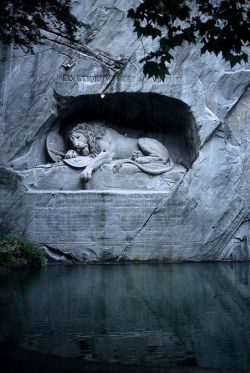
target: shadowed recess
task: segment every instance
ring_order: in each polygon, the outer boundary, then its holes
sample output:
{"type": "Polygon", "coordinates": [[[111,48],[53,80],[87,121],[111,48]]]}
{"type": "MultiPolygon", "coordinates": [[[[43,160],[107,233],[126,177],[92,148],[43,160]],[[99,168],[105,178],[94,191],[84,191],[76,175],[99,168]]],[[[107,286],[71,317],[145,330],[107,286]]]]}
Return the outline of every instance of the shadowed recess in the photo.
{"type": "Polygon", "coordinates": [[[74,97],[70,96],[61,96],[54,91],[54,96],[57,102],[58,118],[61,128],[62,133],[67,132],[74,124],[84,121],[102,121],[110,126],[124,128],[137,131],[147,133],[158,133],[175,139],[174,142],[179,142],[179,146],[182,147],[184,152],[189,154],[190,161],[194,160],[199,150],[200,143],[198,135],[198,129],[191,111],[188,105],[182,101],[178,99],[154,93],[125,92],[111,93],[103,95],[99,94],[94,94],[82,95],[74,97]]]}

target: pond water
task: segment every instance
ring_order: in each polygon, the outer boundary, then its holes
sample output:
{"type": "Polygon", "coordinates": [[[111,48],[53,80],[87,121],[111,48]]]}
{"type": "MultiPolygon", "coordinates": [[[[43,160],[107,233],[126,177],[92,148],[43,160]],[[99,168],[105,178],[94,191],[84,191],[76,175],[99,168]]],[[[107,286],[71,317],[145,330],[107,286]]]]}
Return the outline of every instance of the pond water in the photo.
{"type": "Polygon", "coordinates": [[[241,370],[250,369],[250,265],[246,263],[196,263],[194,264],[157,264],[62,266],[52,266],[39,271],[20,271],[0,276],[0,343],[11,341],[12,345],[18,346],[24,350],[56,356],[106,363],[135,364],[150,366],[191,366],[203,368],[217,368],[241,370]]]}

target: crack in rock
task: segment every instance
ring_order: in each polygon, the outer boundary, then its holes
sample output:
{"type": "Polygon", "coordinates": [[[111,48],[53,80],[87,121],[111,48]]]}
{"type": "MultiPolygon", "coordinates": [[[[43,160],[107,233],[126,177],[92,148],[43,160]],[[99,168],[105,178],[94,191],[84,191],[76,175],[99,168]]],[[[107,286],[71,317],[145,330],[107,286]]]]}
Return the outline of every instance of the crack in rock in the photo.
{"type": "Polygon", "coordinates": [[[57,44],[63,47],[67,48],[72,49],[78,52],[79,54],[89,58],[91,58],[113,70],[118,71],[121,69],[126,62],[126,59],[119,58],[121,59],[116,59],[100,51],[96,51],[85,45],[73,43],[71,41],[71,43],[65,39],[57,35],[53,35],[52,33],[46,32],[45,31],[43,38],[47,40],[49,44],[50,43],[57,44]],[[52,36],[51,38],[50,36],[51,34],[52,36]]]}
{"type": "Polygon", "coordinates": [[[176,187],[174,189],[171,193],[167,194],[160,200],[156,206],[151,212],[145,221],[135,233],[127,238],[127,243],[119,256],[118,255],[117,261],[125,260],[127,258],[127,254],[128,250],[132,248],[133,242],[140,233],[142,231],[145,229],[155,215],[161,210],[163,205],[165,204],[167,200],[169,200],[182,182],[187,173],[186,173],[181,180],[180,180],[176,183],[176,187]]]}

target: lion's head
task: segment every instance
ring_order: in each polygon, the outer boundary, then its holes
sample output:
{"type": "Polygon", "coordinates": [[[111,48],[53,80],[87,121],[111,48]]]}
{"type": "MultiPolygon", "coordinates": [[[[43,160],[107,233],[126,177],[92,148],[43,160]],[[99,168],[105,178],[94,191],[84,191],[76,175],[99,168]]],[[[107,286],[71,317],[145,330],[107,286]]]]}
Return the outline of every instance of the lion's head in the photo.
{"type": "Polygon", "coordinates": [[[80,123],[74,127],[71,131],[69,136],[70,140],[78,154],[86,156],[88,155],[95,156],[101,152],[101,149],[99,141],[105,135],[106,131],[105,127],[101,124],[97,123],[80,123]]]}

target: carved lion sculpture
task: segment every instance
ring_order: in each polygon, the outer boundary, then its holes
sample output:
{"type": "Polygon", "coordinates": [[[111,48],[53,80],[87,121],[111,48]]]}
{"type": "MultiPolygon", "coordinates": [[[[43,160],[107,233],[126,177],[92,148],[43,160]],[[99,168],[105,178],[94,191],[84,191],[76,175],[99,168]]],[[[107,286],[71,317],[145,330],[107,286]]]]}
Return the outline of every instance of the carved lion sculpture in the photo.
{"type": "Polygon", "coordinates": [[[130,138],[122,135],[113,129],[104,127],[102,124],[96,124],[82,123],[75,126],[70,133],[70,141],[74,148],[68,151],[65,156],[65,161],[81,156],[87,160],[83,167],[86,166],[81,176],[84,181],[88,181],[91,177],[94,170],[95,170],[105,163],[109,163],[113,160],[120,160],[114,165],[113,170],[116,171],[125,163],[129,163],[134,165],[144,172],[153,175],[158,175],[169,171],[174,168],[174,164],[169,156],[168,151],[165,146],[155,139],[143,137],[138,139],[130,138]]]}

